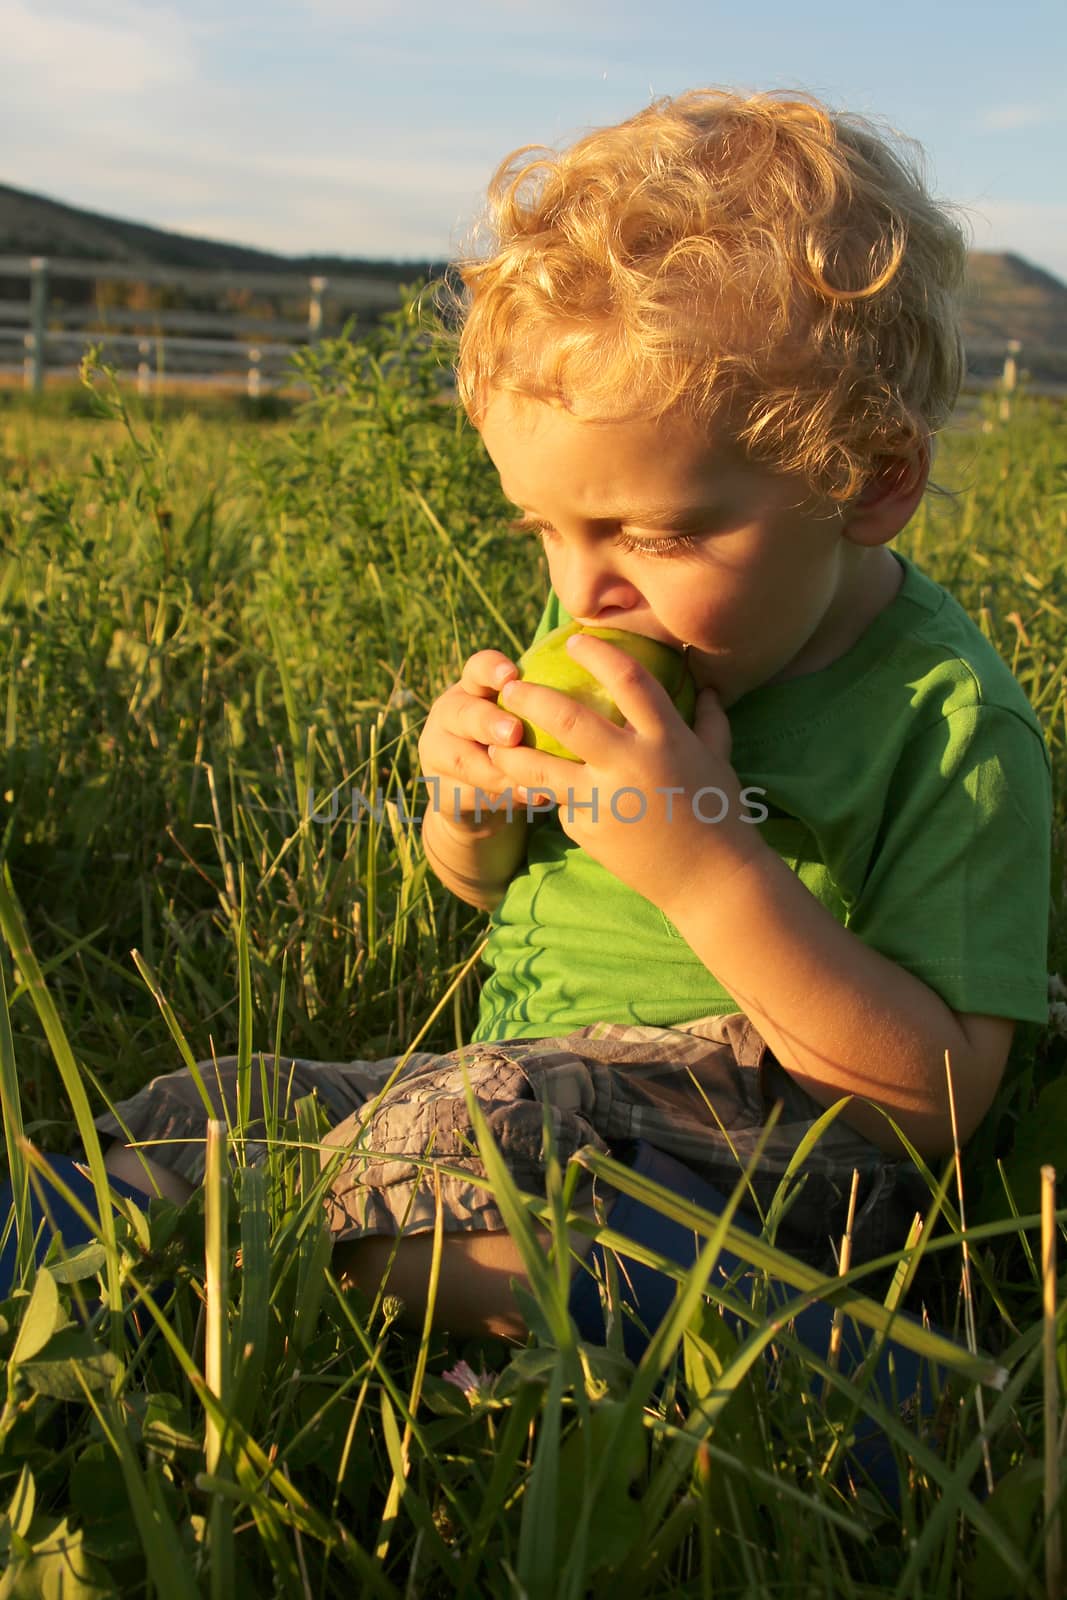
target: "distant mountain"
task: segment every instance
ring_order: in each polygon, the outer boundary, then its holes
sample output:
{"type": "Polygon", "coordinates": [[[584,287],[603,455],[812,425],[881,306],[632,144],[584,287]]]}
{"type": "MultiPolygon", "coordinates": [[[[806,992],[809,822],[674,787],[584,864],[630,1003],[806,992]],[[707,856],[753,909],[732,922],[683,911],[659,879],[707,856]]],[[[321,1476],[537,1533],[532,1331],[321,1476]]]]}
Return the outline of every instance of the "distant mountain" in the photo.
{"type": "Polygon", "coordinates": [[[394,277],[400,282],[442,272],[448,263],[319,255],[288,256],[247,246],[200,238],[104,215],[0,183],[0,255],[42,255],[75,259],[248,272],[332,273],[348,276],[394,277]]]}
{"type": "Polygon", "coordinates": [[[965,336],[972,340],[998,340],[1006,337],[1019,339],[1025,347],[1059,347],[1067,352],[1067,285],[1051,274],[1012,253],[970,252],[968,286],[965,307],[965,336]]]}
{"type": "MultiPolygon", "coordinates": [[[[186,235],[96,213],[0,183],[0,255],[37,255],[246,272],[281,272],[394,278],[398,283],[443,273],[446,261],[402,261],[328,255],[288,256],[247,246],[186,235]]],[[[1023,342],[1022,364],[1061,377],[1067,370],[1067,284],[1015,254],[972,251],[969,257],[969,277],[963,312],[964,338],[973,349],[970,359],[972,370],[996,370],[1000,356],[982,353],[981,346],[1015,338],[1023,342]],[[1038,358],[1037,350],[1060,353],[1038,358]]]]}

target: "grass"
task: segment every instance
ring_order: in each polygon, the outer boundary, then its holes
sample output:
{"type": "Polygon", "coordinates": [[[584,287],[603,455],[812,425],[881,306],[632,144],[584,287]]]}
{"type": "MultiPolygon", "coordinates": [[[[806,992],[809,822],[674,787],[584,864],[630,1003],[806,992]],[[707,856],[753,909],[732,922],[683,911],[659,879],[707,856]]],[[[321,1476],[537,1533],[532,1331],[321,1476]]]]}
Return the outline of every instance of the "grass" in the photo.
{"type": "MultiPolygon", "coordinates": [[[[331,1270],[313,1104],[279,1105],[267,1164],[247,1166],[234,1128],[232,1184],[215,1145],[206,1184],[183,1209],[160,1200],[105,1210],[100,1242],[36,1270],[24,1255],[20,1289],[0,1306],[0,1346],[7,1372],[0,1422],[0,1594],[392,1596],[764,1595],[1037,1596],[1047,1593],[1045,1490],[1047,1377],[1036,1222],[1040,1164],[1067,1169],[1064,1036],[1054,1026],[1021,1028],[1003,1091],[964,1159],[977,1366],[969,1354],[961,1309],[961,1200],[952,1169],[930,1173],[931,1217],[919,1244],[838,1284],[864,1328],[883,1321],[915,1274],[960,1351],[933,1439],[890,1418],[900,1475],[899,1506],[842,1468],[852,1421],[875,1401],[781,1329],[771,1330],[763,1310],[770,1275],[790,1285],[795,1304],[832,1287],[717,1219],[682,1213],[704,1239],[703,1257],[637,1369],[622,1356],[618,1321],[604,1349],[576,1342],[560,1270],[572,1216],[565,1173],[552,1168],[546,1201],[518,1195],[484,1134],[487,1173],[533,1283],[530,1346],[401,1334],[394,1300],[343,1290],[331,1270]],[[719,1293],[705,1286],[722,1248],[752,1263],[752,1276],[719,1293]],[[553,1230],[554,1256],[537,1247],[533,1219],[553,1230]]],[[[456,1047],[474,1027],[482,916],[448,896],[426,868],[411,817],[422,811],[416,745],[422,716],[474,648],[528,639],[540,614],[547,578],[538,555],[503,532],[509,513],[476,436],[438,397],[439,353],[399,314],[359,350],[329,343],[303,365],[312,398],[289,414],[142,412],[92,371],[93,405],[0,408],[0,588],[7,625],[0,675],[3,724],[0,1083],[16,1206],[27,1182],[53,1193],[34,1148],[70,1149],[100,1105],[187,1061],[235,1050],[249,1073],[260,1049],[334,1060],[456,1047]]],[[[1012,666],[1042,718],[1057,773],[1050,972],[1066,970],[1063,877],[1067,570],[1064,411],[1021,398],[1007,418],[985,403],[946,438],[936,475],[957,497],[925,504],[899,545],[954,591],[1012,666]]]]}

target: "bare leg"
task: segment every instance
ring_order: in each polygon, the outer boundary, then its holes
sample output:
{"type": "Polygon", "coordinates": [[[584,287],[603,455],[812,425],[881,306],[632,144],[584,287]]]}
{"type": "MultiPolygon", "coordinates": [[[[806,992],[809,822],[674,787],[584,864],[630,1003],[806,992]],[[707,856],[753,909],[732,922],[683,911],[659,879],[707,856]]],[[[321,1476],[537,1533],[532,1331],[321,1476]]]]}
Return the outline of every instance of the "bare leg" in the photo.
{"type": "MultiPolygon", "coordinates": [[[[510,1289],[509,1279],[515,1277],[526,1288],[528,1281],[518,1249],[507,1231],[444,1235],[439,1281],[434,1313],[434,1326],[465,1338],[487,1334],[524,1339],[528,1332],[510,1289]]],[[[432,1234],[424,1233],[401,1239],[387,1284],[388,1291],[406,1302],[400,1325],[416,1331],[424,1325],[433,1243],[432,1234]]],[[[342,1287],[357,1286],[370,1296],[377,1292],[396,1240],[382,1236],[372,1236],[335,1247],[334,1260],[342,1287]]],[[[593,1243],[586,1235],[572,1235],[573,1248],[583,1256],[593,1243]]],[[[551,1237],[546,1230],[538,1230],[539,1241],[547,1248],[551,1237]]]]}
{"type": "MultiPolygon", "coordinates": [[[[524,1339],[527,1331],[509,1286],[510,1277],[529,1285],[520,1254],[507,1231],[444,1235],[434,1325],[465,1338],[486,1334],[524,1339]]],[[[406,1302],[400,1325],[419,1331],[423,1327],[433,1247],[432,1233],[402,1238],[388,1280],[388,1291],[406,1302]]],[[[115,1140],[105,1153],[107,1171],[150,1195],[152,1179],[163,1196],[181,1205],[193,1191],[193,1184],[152,1160],[115,1140]]],[[[343,1288],[355,1285],[373,1297],[381,1282],[396,1240],[383,1236],[372,1236],[335,1247],[334,1265],[343,1288]]],[[[572,1249],[583,1256],[592,1245],[590,1237],[577,1233],[571,1236],[572,1249]]],[[[546,1230],[537,1230],[541,1246],[547,1247],[551,1238],[546,1230]]]]}
{"type": "Polygon", "coordinates": [[[179,1204],[183,1203],[193,1192],[193,1186],[180,1176],[126,1145],[113,1141],[105,1152],[105,1167],[113,1175],[129,1183],[149,1195],[153,1193],[152,1184],[153,1179],[161,1195],[179,1204]]]}

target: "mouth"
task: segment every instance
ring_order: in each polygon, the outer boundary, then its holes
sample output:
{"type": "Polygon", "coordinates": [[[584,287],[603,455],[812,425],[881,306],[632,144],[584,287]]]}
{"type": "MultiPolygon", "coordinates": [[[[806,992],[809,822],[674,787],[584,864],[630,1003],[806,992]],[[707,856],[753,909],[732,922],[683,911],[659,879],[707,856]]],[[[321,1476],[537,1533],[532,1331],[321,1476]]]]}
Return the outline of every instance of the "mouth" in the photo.
{"type": "Polygon", "coordinates": [[[582,627],[591,628],[608,628],[641,636],[681,652],[683,648],[683,642],[660,631],[633,625],[627,618],[627,614],[621,612],[616,615],[602,614],[593,620],[576,616],[573,620],[582,627]]]}

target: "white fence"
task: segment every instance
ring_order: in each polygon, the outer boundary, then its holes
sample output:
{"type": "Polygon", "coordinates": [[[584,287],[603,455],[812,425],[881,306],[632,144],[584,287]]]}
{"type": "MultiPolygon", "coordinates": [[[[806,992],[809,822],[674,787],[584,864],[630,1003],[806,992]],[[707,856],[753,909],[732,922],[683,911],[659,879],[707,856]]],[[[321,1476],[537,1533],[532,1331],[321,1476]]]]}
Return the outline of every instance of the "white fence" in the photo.
{"type": "Polygon", "coordinates": [[[0,256],[0,278],[28,279],[28,298],[0,299],[0,372],[22,377],[25,388],[40,393],[49,374],[74,375],[86,348],[94,343],[119,372],[135,376],[140,392],[183,383],[242,388],[253,397],[284,377],[289,355],[324,336],[329,322],[340,324],[353,313],[364,322],[400,305],[399,282],[386,277],[344,277],[210,270],[57,258],[0,256]],[[67,304],[54,293],[57,283],[97,284],[112,282],[177,288],[193,297],[233,290],[301,307],[302,315],[249,315],[233,310],[67,304]]]}
{"type": "MultiPolygon", "coordinates": [[[[331,320],[338,327],[353,312],[365,321],[399,306],[399,283],[384,277],[335,277],[197,269],[55,258],[0,256],[0,278],[28,279],[29,293],[26,299],[0,299],[0,373],[22,377],[26,389],[40,393],[48,374],[73,376],[88,344],[100,344],[104,358],[135,380],[141,393],[184,384],[242,389],[254,398],[287,379],[287,362],[292,353],[323,337],[331,320]],[[56,283],[94,283],[98,286],[110,282],[175,287],[191,295],[233,290],[298,304],[301,315],[248,316],[236,310],[66,304],[54,294],[56,283]]],[[[1030,363],[1039,371],[1026,382],[1031,393],[1067,394],[1067,350],[1024,348],[1018,339],[969,342],[968,355],[972,365],[965,387],[971,394],[991,389],[1010,396],[1030,363]]]]}

